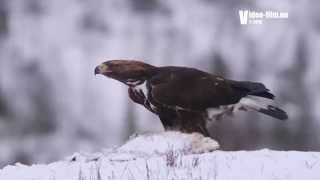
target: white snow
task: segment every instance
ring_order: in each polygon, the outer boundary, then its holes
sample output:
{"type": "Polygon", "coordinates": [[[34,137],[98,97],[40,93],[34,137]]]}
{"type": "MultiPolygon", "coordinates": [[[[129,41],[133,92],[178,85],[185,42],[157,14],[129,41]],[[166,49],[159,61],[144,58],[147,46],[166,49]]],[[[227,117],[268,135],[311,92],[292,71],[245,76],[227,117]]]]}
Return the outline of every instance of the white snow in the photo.
{"type": "Polygon", "coordinates": [[[92,154],[83,154],[77,153],[67,160],[56,162],[46,165],[39,165],[26,166],[18,163],[12,166],[7,166],[0,171],[0,180],[96,180],[119,179],[193,179],[224,180],[230,179],[243,180],[266,180],[275,179],[282,180],[320,179],[320,152],[275,151],[269,150],[228,152],[220,151],[207,152],[219,147],[214,140],[206,138],[198,134],[183,134],[176,132],[165,132],[167,133],[139,135],[134,137],[122,146],[102,153],[92,154]],[[202,154],[196,154],[202,152],[202,154]]]}
{"type": "Polygon", "coordinates": [[[111,160],[117,160],[126,161],[139,158],[147,158],[163,156],[174,153],[175,154],[184,155],[205,153],[213,151],[219,149],[219,143],[209,137],[205,137],[201,134],[197,133],[188,134],[175,131],[160,132],[162,133],[152,134],[153,133],[138,135],[139,134],[132,135],[128,141],[123,145],[117,148],[104,150],[103,153],[90,154],[86,153],[76,153],[67,159],[73,159],[77,161],[83,161],[85,162],[103,157],[107,158],[111,160]]]}
{"type": "Polygon", "coordinates": [[[209,152],[215,150],[219,148],[219,144],[214,140],[208,137],[204,137],[204,136],[198,133],[187,134],[174,131],[169,131],[156,134],[149,134],[133,137],[125,144],[118,149],[121,152],[131,152],[144,153],[150,156],[156,154],[165,154],[169,151],[178,151],[184,154],[189,154],[209,152]]]}

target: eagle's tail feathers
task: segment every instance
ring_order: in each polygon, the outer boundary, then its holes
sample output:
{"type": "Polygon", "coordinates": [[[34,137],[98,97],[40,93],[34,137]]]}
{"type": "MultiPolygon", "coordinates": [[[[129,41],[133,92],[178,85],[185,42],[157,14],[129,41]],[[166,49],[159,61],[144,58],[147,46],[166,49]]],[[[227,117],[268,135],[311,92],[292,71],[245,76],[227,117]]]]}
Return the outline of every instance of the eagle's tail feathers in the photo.
{"type": "Polygon", "coordinates": [[[275,106],[273,100],[267,98],[250,95],[247,96],[242,98],[239,103],[245,109],[251,109],[270,116],[280,120],[284,120],[288,119],[288,116],[286,112],[279,108],[275,106]]]}

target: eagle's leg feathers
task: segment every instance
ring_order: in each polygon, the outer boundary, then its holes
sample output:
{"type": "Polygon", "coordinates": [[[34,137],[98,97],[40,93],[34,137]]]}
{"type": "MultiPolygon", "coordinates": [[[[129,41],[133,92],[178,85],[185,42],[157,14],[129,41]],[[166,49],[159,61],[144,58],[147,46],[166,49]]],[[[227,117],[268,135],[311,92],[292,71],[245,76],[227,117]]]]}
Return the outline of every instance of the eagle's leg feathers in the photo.
{"type": "Polygon", "coordinates": [[[234,107],[232,106],[228,107],[224,107],[222,106],[218,108],[209,108],[207,109],[205,115],[206,113],[206,119],[209,121],[221,121],[224,117],[226,115],[232,115],[234,110],[234,107]]]}

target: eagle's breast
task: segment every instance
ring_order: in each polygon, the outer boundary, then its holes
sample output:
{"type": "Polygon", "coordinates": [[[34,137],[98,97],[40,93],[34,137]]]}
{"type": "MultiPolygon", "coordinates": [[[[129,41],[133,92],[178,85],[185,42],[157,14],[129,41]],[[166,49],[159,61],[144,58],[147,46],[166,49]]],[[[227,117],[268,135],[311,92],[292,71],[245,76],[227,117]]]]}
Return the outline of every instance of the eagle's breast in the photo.
{"type": "Polygon", "coordinates": [[[146,98],[148,97],[148,91],[146,83],[147,85],[147,81],[145,80],[142,81],[139,82],[141,83],[139,83],[132,88],[136,91],[144,92],[143,93],[146,98]]]}
{"type": "Polygon", "coordinates": [[[157,109],[155,105],[151,103],[153,101],[150,101],[149,96],[150,98],[149,93],[151,93],[147,86],[147,80],[139,80],[135,81],[132,81],[131,84],[133,90],[138,93],[143,93],[144,98],[145,96],[144,103],[145,105],[150,107],[153,111],[157,111],[157,109]]]}

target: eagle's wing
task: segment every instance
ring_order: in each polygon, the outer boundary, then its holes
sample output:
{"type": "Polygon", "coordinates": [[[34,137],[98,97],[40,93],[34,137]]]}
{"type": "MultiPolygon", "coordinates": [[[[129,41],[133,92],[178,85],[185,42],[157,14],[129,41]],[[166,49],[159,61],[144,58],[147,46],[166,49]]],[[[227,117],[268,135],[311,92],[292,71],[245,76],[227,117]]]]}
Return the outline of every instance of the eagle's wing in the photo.
{"type": "Polygon", "coordinates": [[[162,73],[151,79],[149,85],[148,85],[151,92],[152,99],[158,103],[168,107],[182,108],[182,109],[198,111],[204,110],[209,107],[217,107],[221,105],[225,105],[232,104],[236,103],[241,97],[237,96],[226,80],[221,77],[212,75],[195,69],[183,69],[181,70],[174,70],[167,72],[162,73]]]}

